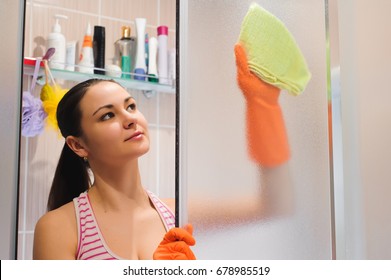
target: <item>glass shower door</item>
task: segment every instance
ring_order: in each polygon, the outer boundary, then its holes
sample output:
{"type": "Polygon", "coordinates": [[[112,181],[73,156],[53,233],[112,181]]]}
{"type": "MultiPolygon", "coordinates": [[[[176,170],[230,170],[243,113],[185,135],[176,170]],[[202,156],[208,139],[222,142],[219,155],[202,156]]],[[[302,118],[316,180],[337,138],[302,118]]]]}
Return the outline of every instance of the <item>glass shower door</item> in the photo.
{"type": "Polygon", "coordinates": [[[260,166],[250,160],[247,153],[245,103],[243,95],[237,85],[234,46],[238,39],[242,21],[253,1],[231,0],[189,0],[180,2],[180,153],[179,159],[180,213],[181,224],[192,222],[197,243],[194,250],[198,259],[333,259],[333,245],[329,155],[327,79],[326,51],[325,0],[273,0],[257,0],[258,4],[279,18],[294,36],[307,61],[312,77],[304,92],[298,96],[293,96],[284,91],[280,93],[279,101],[284,117],[291,154],[289,161],[276,167],[268,168],[260,166]]]}

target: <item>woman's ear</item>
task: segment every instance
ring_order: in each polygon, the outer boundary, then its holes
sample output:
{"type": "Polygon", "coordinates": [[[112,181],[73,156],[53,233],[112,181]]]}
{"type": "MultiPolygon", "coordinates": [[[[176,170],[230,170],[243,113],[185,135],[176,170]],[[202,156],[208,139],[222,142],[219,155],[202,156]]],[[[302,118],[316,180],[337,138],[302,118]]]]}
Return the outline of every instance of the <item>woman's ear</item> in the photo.
{"type": "Polygon", "coordinates": [[[88,153],[84,146],[79,138],[72,136],[68,136],[65,140],[66,143],[72,151],[73,150],[80,158],[88,157],[88,153]]]}

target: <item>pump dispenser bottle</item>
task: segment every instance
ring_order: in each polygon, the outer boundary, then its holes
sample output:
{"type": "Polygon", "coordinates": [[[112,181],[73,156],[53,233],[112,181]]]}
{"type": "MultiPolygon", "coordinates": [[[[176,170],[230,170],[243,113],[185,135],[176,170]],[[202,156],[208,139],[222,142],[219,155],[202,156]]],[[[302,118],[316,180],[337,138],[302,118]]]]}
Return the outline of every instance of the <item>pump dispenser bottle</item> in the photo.
{"type": "Polygon", "coordinates": [[[59,69],[64,69],[65,67],[66,55],[66,41],[64,36],[61,32],[61,27],[59,21],[61,19],[67,19],[68,17],[64,15],[58,15],[58,14],[54,16],[55,18],[55,23],[53,27],[52,32],[48,35],[47,42],[47,49],[51,48],[55,48],[55,52],[49,62],[49,67],[59,69]]]}

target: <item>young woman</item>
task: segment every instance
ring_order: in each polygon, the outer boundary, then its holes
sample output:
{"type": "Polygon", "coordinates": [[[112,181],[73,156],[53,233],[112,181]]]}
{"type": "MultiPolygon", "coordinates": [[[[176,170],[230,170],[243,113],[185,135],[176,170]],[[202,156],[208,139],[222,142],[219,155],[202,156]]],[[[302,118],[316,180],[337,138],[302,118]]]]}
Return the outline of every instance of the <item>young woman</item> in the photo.
{"type": "Polygon", "coordinates": [[[70,89],[60,102],[57,109],[57,121],[65,142],[54,177],[48,201],[48,211],[38,222],[35,229],[33,259],[196,259],[189,246],[195,244],[191,228],[174,228],[173,201],[161,201],[142,186],[138,163],[138,158],[148,152],[150,143],[147,122],[137,107],[134,98],[115,81],[92,79],[81,83],[70,89]]]}
{"type": "MultiPolygon", "coordinates": [[[[138,158],[149,150],[149,140],[147,122],[138,110],[134,100],[122,87],[113,81],[90,80],[77,85],[66,94],[59,104],[57,111],[57,117],[60,130],[66,141],[58,165],[49,197],[48,208],[49,212],[38,221],[35,232],[34,247],[34,259],[169,259],[195,259],[194,255],[189,247],[195,243],[191,226],[185,229],[173,228],[172,201],[161,201],[142,187],[138,166],[138,158]],[[93,181],[89,182],[89,169],[93,175],[93,181]]],[[[247,110],[246,117],[249,156],[274,177],[282,177],[280,171],[286,169],[275,168],[289,160],[290,154],[283,116],[278,100],[280,89],[263,81],[249,70],[246,51],[242,44],[236,44],[235,49],[238,84],[246,99],[247,110]]],[[[194,215],[190,220],[198,225],[212,220],[223,223],[228,220],[233,223],[290,213],[292,204],[291,184],[277,179],[275,188],[262,188],[262,195],[254,195],[216,204],[206,207],[190,207],[198,211],[191,211],[194,215]]]]}

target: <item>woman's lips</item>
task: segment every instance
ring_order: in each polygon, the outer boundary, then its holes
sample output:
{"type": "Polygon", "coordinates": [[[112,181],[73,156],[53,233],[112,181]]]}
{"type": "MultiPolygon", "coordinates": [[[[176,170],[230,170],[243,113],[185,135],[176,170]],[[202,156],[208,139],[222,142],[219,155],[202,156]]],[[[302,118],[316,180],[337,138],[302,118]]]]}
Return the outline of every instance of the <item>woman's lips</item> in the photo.
{"type": "Polygon", "coordinates": [[[138,140],[142,138],[143,135],[144,134],[138,131],[136,132],[130,136],[130,137],[125,140],[125,141],[134,140],[138,140]]]}

